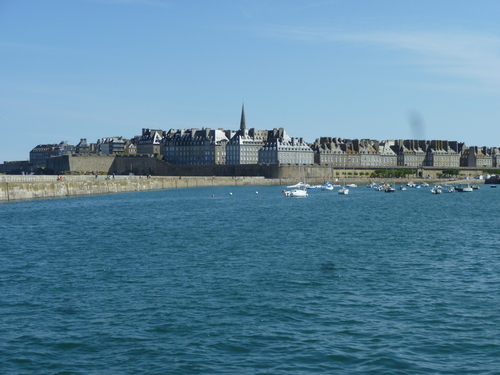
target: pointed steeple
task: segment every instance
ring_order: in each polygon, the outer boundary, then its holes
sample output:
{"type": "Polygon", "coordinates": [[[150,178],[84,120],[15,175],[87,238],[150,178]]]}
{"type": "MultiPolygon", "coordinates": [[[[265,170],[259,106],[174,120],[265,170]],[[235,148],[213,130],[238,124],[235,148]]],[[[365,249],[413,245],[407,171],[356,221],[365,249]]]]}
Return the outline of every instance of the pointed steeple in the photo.
{"type": "Polygon", "coordinates": [[[245,130],[246,128],[245,116],[244,109],[244,104],[242,104],[242,109],[240,125],[240,130],[245,130]]]}

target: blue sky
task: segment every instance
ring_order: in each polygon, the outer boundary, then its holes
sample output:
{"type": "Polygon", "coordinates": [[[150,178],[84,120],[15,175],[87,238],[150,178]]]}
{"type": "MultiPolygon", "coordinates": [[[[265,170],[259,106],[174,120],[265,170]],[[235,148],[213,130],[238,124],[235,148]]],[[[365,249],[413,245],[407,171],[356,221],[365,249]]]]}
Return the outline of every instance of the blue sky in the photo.
{"type": "Polygon", "coordinates": [[[140,135],[142,128],[163,129],[201,127],[238,129],[241,107],[244,101],[247,126],[259,129],[285,128],[289,135],[311,142],[322,136],[379,139],[448,139],[479,146],[500,146],[500,1],[352,0],[247,0],[0,0],[0,161],[29,159],[29,150],[40,143],[57,143],[63,140],[75,145],[81,137],[92,143],[103,137],[140,135]]]}

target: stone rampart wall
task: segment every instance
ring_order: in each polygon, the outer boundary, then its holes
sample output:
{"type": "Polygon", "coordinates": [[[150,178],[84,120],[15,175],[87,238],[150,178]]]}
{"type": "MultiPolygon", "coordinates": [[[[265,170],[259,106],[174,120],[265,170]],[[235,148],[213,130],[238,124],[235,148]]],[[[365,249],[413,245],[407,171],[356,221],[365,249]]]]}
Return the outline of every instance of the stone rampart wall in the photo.
{"type": "Polygon", "coordinates": [[[79,180],[68,177],[61,181],[17,182],[0,182],[0,201],[12,201],[43,198],[53,198],[88,195],[116,193],[139,191],[156,190],[178,188],[212,186],[241,186],[276,185],[289,183],[278,179],[267,179],[256,177],[241,177],[237,178],[227,177],[222,177],[214,178],[210,177],[170,178],[156,178],[106,179],[101,176],[97,179],[79,180]]]}
{"type": "MultiPolygon", "coordinates": [[[[171,176],[225,176],[229,177],[244,176],[263,176],[267,178],[283,178],[306,181],[314,183],[321,183],[338,180],[368,177],[375,169],[371,168],[343,169],[335,169],[326,164],[303,165],[293,164],[214,165],[171,165],[156,157],[147,155],[98,155],[87,154],[83,155],[66,155],[49,159],[46,165],[57,174],[66,171],[76,174],[108,174],[127,175],[131,173],[136,175],[171,176]]],[[[423,167],[417,171],[423,177],[437,178],[442,172],[443,168],[423,167]]],[[[461,168],[461,173],[465,175],[474,176],[483,172],[474,168],[461,168]]],[[[418,177],[413,174],[407,177],[418,177]]],[[[415,169],[408,168],[414,173],[415,169]]]]}

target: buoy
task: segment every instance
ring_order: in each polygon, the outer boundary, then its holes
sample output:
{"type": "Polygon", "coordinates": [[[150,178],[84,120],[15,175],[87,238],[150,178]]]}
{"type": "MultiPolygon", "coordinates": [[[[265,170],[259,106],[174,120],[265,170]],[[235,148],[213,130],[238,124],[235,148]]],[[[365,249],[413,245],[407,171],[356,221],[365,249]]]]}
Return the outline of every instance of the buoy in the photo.
{"type": "Polygon", "coordinates": [[[255,193],[255,194],[259,194],[257,190],[255,193]]]}
{"type": "Polygon", "coordinates": [[[231,192],[228,194],[233,195],[233,193],[231,192]]]}
{"type": "Polygon", "coordinates": [[[215,197],[215,195],[211,195],[211,197],[215,197]]]}

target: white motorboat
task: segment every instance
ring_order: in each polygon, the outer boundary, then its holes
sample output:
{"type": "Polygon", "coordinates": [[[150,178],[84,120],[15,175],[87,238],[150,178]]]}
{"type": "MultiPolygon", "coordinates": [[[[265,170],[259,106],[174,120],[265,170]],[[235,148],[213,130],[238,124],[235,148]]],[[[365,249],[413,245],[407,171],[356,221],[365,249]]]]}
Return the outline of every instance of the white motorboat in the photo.
{"type": "Polygon", "coordinates": [[[349,190],[348,188],[344,186],[345,187],[343,187],[338,190],[338,194],[341,195],[345,195],[349,194],[349,190]]]}
{"type": "Polygon", "coordinates": [[[353,183],[351,184],[347,184],[346,187],[348,187],[352,188],[357,187],[357,185],[353,183]]]}
{"type": "Polygon", "coordinates": [[[287,186],[287,188],[294,189],[301,189],[308,188],[309,186],[309,185],[302,182],[298,182],[297,184],[293,185],[287,186]]]}
{"type": "Polygon", "coordinates": [[[473,189],[470,184],[460,184],[456,186],[455,189],[458,192],[472,192],[473,190],[473,189]]]}
{"type": "Polygon", "coordinates": [[[434,187],[430,189],[432,190],[430,190],[432,194],[440,194],[442,193],[442,189],[441,189],[437,186],[434,187]]]}
{"type": "Polygon", "coordinates": [[[407,190],[405,186],[403,185],[402,184],[399,188],[399,190],[406,191],[407,190]]]}
{"type": "Polygon", "coordinates": [[[307,190],[303,189],[293,189],[291,190],[287,190],[282,192],[285,194],[285,197],[308,197],[307,190]]]}
{"type": "Polygon", "coordinates": [[[334,188],[333,185],[329,182],[326,183],[322,185],[321,184],[321,189],[323,190],[327,190],[331,191],[335,189],[334,188]]]}
{"type": "Polygon", "coordinates": [[[443,190],[444,191],[442,192],[451,193],[455,192],[455,188],[453,186],[445,185],[444,185],[443,190]]]}

